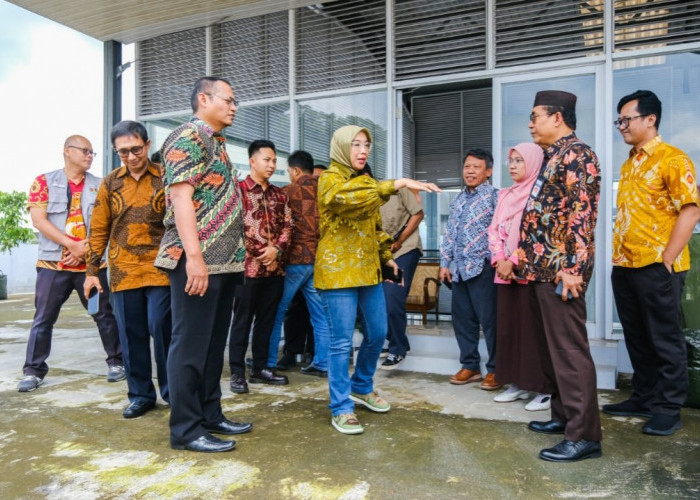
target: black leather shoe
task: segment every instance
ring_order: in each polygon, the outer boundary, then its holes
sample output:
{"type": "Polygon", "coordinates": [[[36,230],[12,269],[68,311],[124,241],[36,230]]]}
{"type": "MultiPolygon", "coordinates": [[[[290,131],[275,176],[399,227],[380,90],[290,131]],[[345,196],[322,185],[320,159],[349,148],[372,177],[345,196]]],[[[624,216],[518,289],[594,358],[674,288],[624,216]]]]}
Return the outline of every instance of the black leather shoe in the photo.
{"type": "Polygon", "coordinates": [[[233,435],[246,433],[252,431],[253,423],[239,423],[233,422],[225,418],[219,422],[219,423],[213,426],[204,426],[205,430],[211,433],[226,435],[233,435]]]}
{"type": "Polygon", "coordinates": [[[682,428],[683,426],[679,415],[654,414],[651,418],[642,428],[643,433],[651,435],[665,436],[672,435],[677,430],[682,428]]]}
{"type": "Polygon", "coordinates": [[[322,370],[318,368],[312,364],[308,364],[310,365],[300,368],[300,372],[304,374],[311,375],[323,378],[327,378],[328,374],[326,370],[322,370]]]}
{"type": "Polygon", "coordinates": [[[283,375],[277,375],[275,371],[269,368],[266,368],[257,372],[251,372],[248,381],[250,383],[261,383],[273,385],[287,385],[289,382],[287,377],[283,375]]]}
{"type": "Polygon", "coordinates": [[[651,418],[652,416],[651,412],[643,407],[637,402],[631,400],[627,400],[622,402],[614,404],[607,404],[602,406],[602,410],[604,413],[616,416],[631,416],[645,418],[651,418]]]}
{"type": "Polygon", "coordinates": [[[531,421],[528,425],[528,429],[536,432],[548,434],[563,434],[565,430],[565,424],[554,420],[548,421],[531,421]]]}
{"type": "Polygon", "coordinates": [[[206,434],[184,445],[174,444],[171,443],[171,448],[178,450],[187,450],[196,452],[211,453],[223,452],[233,450],[237,442],[230,440],[223,440],[213,436],[210,434],[206,434]]]}
{"type": "Polygon", "coordinates": [[[296,366],[295,355],[291,353],[284,353],[282,357],[278,360],[277,364],[276,369],[283,371],[286,371],[295,366],[296,366]]]}
{"type": "Polygon", "coordinates": [[[539,457],[544,460],[555,462],[572,462],[588,458],[599,458],[602,454],[602,449],[600,442],[583,440],[575,441],[564,440],[551,448],[541,450],[539,457]]]}
{"type": "Polygon", "coordinates": [[[230,388],[232,392],[237,394],[248,393],[249,391],[248,385],[244,377],[239,375],[232,375],[230,381],[230,388]]]}
{"type": "Polygon", "coordinates": [[[149,402],[137,401],[129,404],[123,412],[123,417],[128,419],[140,417],[155,407],[155,402],[149,402]]]}

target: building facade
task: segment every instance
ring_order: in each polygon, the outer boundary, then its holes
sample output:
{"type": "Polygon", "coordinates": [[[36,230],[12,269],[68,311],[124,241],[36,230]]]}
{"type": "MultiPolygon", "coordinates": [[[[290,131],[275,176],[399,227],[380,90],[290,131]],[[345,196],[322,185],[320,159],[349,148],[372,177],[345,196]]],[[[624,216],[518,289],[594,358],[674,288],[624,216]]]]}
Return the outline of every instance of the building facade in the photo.
{"type": "MultiPolygon", "coordinates": [[[[509,181],[505,160],[509,147],[530,139],[527,123],[535,92],[545,89],[566,90],[577,94],[578,135],[594,147],[601,160],[603,178],[598,228],[595,278],[588,294],[589,338],[620,339],[610,284],[610,250],[619,170],[628,150],[613,125],[618,98],[637,89],[653,89],[665,105],[660,130],[665,139],[687,151],[698,162],[700,154],[700,1],[646,0],[533,1],[511,0],[349,0],[327,2],[216,23],[138,41],[137,48],[137,114],[150,128],[156,145],[189,114],[189,93],[193,80],[207,73],[229,78],[242,102],[233,127],[226,131],[233,159],[242,171],[247,171],[246,144],[263,136],[276,142],[281,159],[296,148],[308,149],[320,163],[328,162],[330,137],[336,128],[350,123],[368,127],[375,138],[370,163],[379,177],[409,176],[438,183],[446,192],[425,197],[426,223],[422,229],[427,249],[438,249],[450,201],[461,187],[461,163],[464,153],[473,146],[493,150],[495,161],[493,184],[505,187],[509,181]]],[[[284,182],[283,168],[276,180],[284,182]]]]}

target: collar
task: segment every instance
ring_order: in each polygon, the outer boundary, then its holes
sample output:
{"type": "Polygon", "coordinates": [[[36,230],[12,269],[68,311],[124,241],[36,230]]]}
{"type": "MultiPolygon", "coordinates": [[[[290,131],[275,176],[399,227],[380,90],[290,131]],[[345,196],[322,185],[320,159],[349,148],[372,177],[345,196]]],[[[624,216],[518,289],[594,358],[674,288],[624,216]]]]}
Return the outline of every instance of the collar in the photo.
{"type": "Polygon", "coordinates": [[[546,148],[544,150],[544,155],[547,160],[557,154],[562,148],[570,142],[577,139],[575,132],[574,132],[562,137],[546,148]]]}
{"type": "MultiPolygon", "coordinates": [[[[145,173],[149,173],[153,176],[160,177],[160,170],[152,162],[148,161],[148,165],[145,173]]],[[[126,176],[128,173],[128,169],[124,164],[117,170],[116,176],[120,178],[126,176]]]]}
{"type": "Polygon", "coordinates": [[[190,121],[202,129],[211,137],[220,136],[221,134],[217,132],[208,124],[206,122],[195,116],[193,116],[190,121]]]}
{"type": "Polygon", "coordinates": [[[629,158],[641,152],[645,153],[647,156],[651,156],[654,152],[657,147],[663,143],[663,140],[661,136],[657,134],[654,138],[646,143],[638,150],[634,148],[630,149],[629,158]]]}
{"type": "Polygon", "coordinates": [[[473,195],[480,194],[488,189],[492,187],[489,181],[487,179],[486,181],[479,185],[472,191],[470,192],[467,186],[463,186],[463,192],[469,196],[473,195]]]}
{"type": "MultiPolygon", "coordinates": [[[[249,173],[248,175],[244,180],[243,182],[249,190],[256,188],[256,186],[260,188],[260,189],[264,191],[263,186],[255,181],[251,176],[249,173]]],[[[273,185],[272,184],[268,182],[268,185],[266,189],[271,187],[273,185]]]]}

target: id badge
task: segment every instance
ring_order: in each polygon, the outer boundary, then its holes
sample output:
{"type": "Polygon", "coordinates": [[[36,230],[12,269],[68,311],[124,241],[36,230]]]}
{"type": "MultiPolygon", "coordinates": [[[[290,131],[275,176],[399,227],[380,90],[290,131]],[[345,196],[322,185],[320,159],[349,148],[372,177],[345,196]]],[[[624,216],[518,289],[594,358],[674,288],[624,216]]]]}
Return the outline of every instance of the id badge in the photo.
{"type": "Polygon", "coordinates": [[[531,191],[530,199],[536,200],[538,196],[542,188],[542,187],[544,180],[542,177],[538,177],[538,178],[531,191]]]}

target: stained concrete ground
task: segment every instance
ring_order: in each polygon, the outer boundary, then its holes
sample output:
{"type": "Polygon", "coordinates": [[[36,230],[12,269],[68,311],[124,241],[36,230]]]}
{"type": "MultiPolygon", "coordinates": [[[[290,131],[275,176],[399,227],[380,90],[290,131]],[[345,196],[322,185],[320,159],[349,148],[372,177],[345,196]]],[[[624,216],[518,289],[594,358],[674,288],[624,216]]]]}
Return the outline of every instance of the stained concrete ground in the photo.
{"type": "MultiPolygon", "coordinates": [[[[524,401],[508,404],[493,403],[493,395],[473,385],[453,386],[443,376],[377,371],[376,387],[394,406],[387,415],[356,410],[366,432],[358,436],[339,435],[330,425],[326,381],[291,371],[289,386],[251,386],[251,394],[233,395],[227,388],[228,371],[222,375],[224,413],[237,420],[254,422],[254,432],[238,437],[234,452],[210,455],[171,450],[168,441],[168,408],[160,401],[157,409],[138,419],[124,420],[120,414],[127,403],[125,382],[106,383],[104,356],[95,327],[74,296],[65,306],[56,327],[48,377],[38,391],[21,394],[16,391],[33,311],[33,295],[17,295],[0,304],[0,499],[224,498],[321,499],[402,498],[700,498],[700,410],[683,409],[684,428],[671,437],[654,437],[641,434],[642,419],[601,416],[604,434],[602,458],[567,464],[549,463],[536,458],[540,449],[553,445],[562,438],[529,432],[524,425],[531,419],[548,420],[548,412],[525,412],[524,401]]],[[[629,390],[599,392],[599,404],[626,399],[629,390]]]]}

